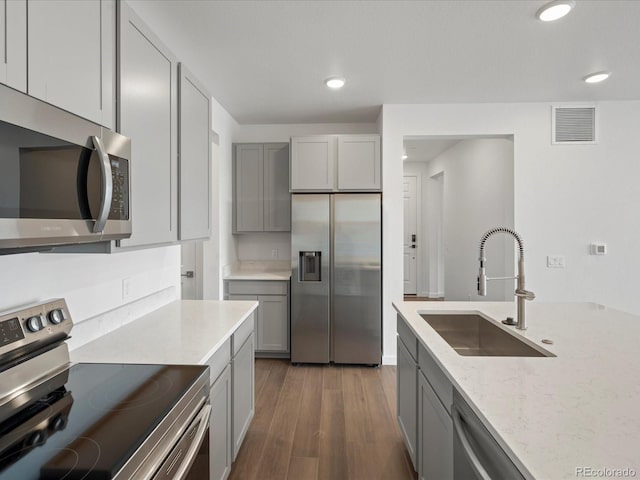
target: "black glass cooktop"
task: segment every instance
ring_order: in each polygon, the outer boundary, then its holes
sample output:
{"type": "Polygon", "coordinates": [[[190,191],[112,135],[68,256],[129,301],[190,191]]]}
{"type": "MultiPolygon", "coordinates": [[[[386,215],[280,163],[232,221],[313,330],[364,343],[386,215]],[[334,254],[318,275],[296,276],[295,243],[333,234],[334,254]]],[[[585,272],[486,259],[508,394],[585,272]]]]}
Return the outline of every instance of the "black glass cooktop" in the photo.
{"type": "Polygon", "coordinates": [[[201,366],[108,364],[77,364],[32,391],[33,400],[22,400],[17,412],[11,416],[2,413],[0,427],[0,480],[6,480],[76,480],[100,480],[112,478],[177,402],[188,390],[206,368],[201,366]]]}

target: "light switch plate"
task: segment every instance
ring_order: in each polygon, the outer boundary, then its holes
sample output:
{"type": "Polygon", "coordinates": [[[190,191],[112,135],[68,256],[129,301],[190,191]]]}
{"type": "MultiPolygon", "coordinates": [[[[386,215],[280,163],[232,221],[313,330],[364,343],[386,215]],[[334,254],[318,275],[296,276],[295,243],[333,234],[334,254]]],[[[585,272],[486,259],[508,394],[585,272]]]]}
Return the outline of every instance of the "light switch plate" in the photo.
{"type": "Polygon", "coordinates": [[[548,256],[547,257],[547,267],[550,268],[565,268],[565,257],[562,255],[550,255],[548,256]]]}

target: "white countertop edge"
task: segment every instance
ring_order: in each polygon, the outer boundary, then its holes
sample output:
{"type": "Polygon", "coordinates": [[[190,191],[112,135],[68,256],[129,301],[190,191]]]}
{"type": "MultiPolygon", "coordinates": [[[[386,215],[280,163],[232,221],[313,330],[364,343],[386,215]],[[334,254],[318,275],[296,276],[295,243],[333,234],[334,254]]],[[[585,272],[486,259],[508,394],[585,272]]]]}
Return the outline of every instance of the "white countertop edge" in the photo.
{"type": "Polygon", "coordinates": [[[210,359],[235,332],[246,319],[253,314],[253,312],[257,310],[259,304],[256,300],[252,306],[229,330],[217,344],[215,344],[205,356],[199,360],[198,364],[203,365],[210,359]]]}
{"type": "MultiPolygon", "coordinates": [[[[432,358],[451,383],[471,408],[483,425],[491,434],[510,459],[520,471],[524,477],[533,480],[537,479],[523,463],[517,455],[512,450],[508,444],[481,411],[467,393],[443,364],[440,359],[438,354],[431,349],[424,340],[421,334],[416,331],[410,319],[408,319],[396,302],[391,302],[397,313],[402,316],[413,333],[422,345],[430,354],[432,358]]],[[[503,329],[508,331],[503,324],[484,312],[475,308],[467,309],[444,309],[440,311],[449,314],[467,314],[471,313],[481,315],[496,325],[503,329]]],[[[434,337],[433,341],[440,341],[445,348],[449,348],[453,354],[457,355],[448,343],[424,320],[424,324],[433,332],[434,337]]],[[[416,314],[438,313],[436,310],[422,310],[416,308],[416,314]]],[[[537,348],[543,348],[529,340],[526,343],[535,345],[537,348]]],[[[526,338],[519,336],[520,341],[526,338]]]]}
{"type": "MultiPolygon", "coordinates": [[[[171,365],[205,365],[211,358],[235,332],[258,308],[258,302],[253,300],[233,301],[202,301],[214,304],[244,304],[245,309],[241,313],[233,312],[238,318],[228,325],[223,335],[216,336],[217,342],[210,347],[196,349],[192,355],[187,355],[183,359],[179,354],[174,358],[165,354],[158,355],[154,353],[149,354],[149,349],[143,350],[141,354],[119,353],[116,348],[110,346],[118,341],[119,336],[125,335],[128,328],[140,329],[144,324],[138,322],[148,322],[163,316],[179,313],[190,303],[201,302],[197,300],[179,300],[159,308],[70,352],[71,360],[70,364],[89,363],[117,363],[171,365]],[[96,345],[95,350],[91,351],[92,344],[96,345]],[[105,349],[109,349],[109,353],[105,355],[105,349]],[[174,308],[178,312],[171,312],[174,308]]],[[[142,333],[136,332],[136,336],[142,333]]]]}

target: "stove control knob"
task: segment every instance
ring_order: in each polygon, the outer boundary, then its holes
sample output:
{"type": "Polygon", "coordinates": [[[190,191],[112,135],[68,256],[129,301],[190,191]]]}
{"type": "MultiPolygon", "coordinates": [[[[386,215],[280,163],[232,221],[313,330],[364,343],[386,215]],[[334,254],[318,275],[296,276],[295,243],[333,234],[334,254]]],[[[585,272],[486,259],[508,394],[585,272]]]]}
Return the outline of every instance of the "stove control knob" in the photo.
{"type": "Polygon", "coordinates": [[[46,436],[43,431],[37,430],[36,430],[27,437],[25,442],[27,446],[32,447],[38,446],[44,444],[46,440],[46,436]]]}
{"type": "Polygon", "coordinates": [[[42,320],[40,316],[33,316],[27,319],[26,325],[29,331],[34,332],[34,333],[39,331],[43,329],[44,327],[42,320]]]}
{"type": "Polygon", "coordinates": [[[52,419],[49,425],[49,428],[54,432],[62,430],[65,428],[67,423],[65,418],[61,415],[58,415],[52,419]]]}
{"type": "Polygon", "coordinates": [[[48,313],[48,318],[51,324],[56,325],[60,324],[64,319],[64,317],[63,313],[61,309],[54,309],[48,313]]]}

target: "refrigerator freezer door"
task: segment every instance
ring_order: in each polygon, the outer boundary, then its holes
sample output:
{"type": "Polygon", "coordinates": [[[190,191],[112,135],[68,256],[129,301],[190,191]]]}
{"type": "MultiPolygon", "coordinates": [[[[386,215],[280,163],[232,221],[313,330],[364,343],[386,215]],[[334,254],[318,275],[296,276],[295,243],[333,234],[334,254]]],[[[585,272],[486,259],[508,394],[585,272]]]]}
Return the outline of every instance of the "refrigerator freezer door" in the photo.
{"type": "Polygon", "coordinates": [[[381,198],[379,194],[335,194],[333,202],[334,223],[333,230],[333,275],[332,300],[333,320],[332,327],[333,357],[334,363],[381,364],[381,198]]]}
{"type": "Polygon", "coordinates": [[[329,271],[330,247],[330,195],[319,195],[293,194],[292,199],[292,232],[291,256],[292,260],[291,297],[291,361],[295,363],[326,363],[330,362],[329,337],[330,276],[329,271]],[[301,260],[310,262],[317,259],[321,262],[319,274],[308,265],[300,265],[301,260]],[[307,281],[300,277],[300,273],[307,271],[307,281]]]}

